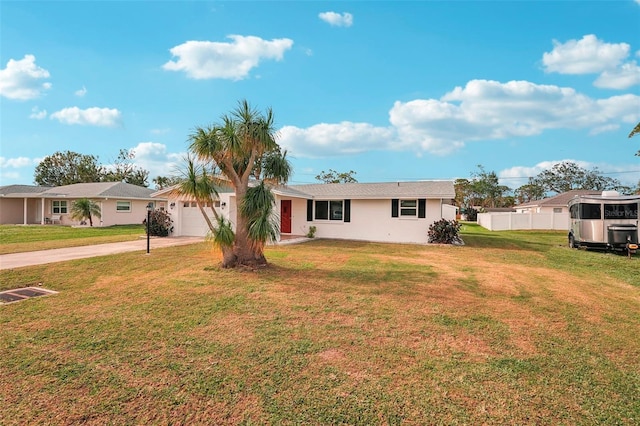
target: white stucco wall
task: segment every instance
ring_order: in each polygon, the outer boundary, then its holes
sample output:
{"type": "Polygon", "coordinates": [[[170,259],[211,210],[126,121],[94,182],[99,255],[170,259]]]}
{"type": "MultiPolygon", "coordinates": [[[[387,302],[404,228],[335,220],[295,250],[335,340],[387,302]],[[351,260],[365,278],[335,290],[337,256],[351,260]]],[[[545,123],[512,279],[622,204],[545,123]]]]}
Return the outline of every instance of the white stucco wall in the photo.
{"type": "MultiPolygon", "coordinates": [[[[427,232],[430,225],[434,222],[441,219],[444,211],[444,216],[452,216],[450,220],[455,219],[455,207],[441,204],[439,199],[426,199],[426,218],[408,217],[391,218],[391,200],[365,200],[351,199],[351,222],[324,220],[307,221],[307,200],[277,195],[274,211],[280,221],[281,200],[291,200],[292,207],[291,222],[291,235],[298,235],[303,236],[307,234],[310,226],[316,226],[316,237],[321,238],[344,239],[383,242],[418,243],[426,243],[428,238],[427,232]]],[[[196,208],[190,207],[189,220],[198,221],[201,231],[185,234],[184,220],[188,219],[178,199],[170,199],[168,203],[176,202],[176,206],[169,211],[174,221],[174,229],[173,236],[205,236],[208,230],[206,223],[200,214],[191,214],[200,211],[196,208]]],[[[231,221],[234,228],[237,209],[236,198],[232,193],[220,193],[221,206],[218,211],[222,216],[231,221]]],[[[190,230],[198,227],[189,225],[190,230]]]]}
{"type": "Polygon", "coordinates": [[[391,200],[365,200],[351,199],[351,221],[314,220],[308,223],[306,214],[307,200],[292,199],[292,234],[305,235],[311,225],[316,227],[316,238],[344,239],[383,242],[414,243],[426,243],[428,239],[427,231],[430,225],[441,218],[442,210],[440,200],[426,200],[426,218],[408,217],[391,218],[391,200]]]}
{"type": "MultiPolygon", "coordinates": [[[[101,218],[93,217],[93,226],[107,226],[137,224],[141,224],[146,217],[147,213],[147,206],[150,201],[142,200],[112,199],[92,199],[100,206],[101,214],[101,218]],[[130,211],[117,211],[116,207],[117,201],[126,201],[130,202],[131,207],[130,211]]],[[[70,212],[74,199],[64,199],[67,203],[67,213],[59,214],[60,218],[60,224],[70,226],[79,225],[80,221],[70,218],[70,212]]],[[[54,214],[52,209],[53,199],[45,199],[44,217],[51,219],[54,214]]],[[[155,200],[156,208],[165,207],[167,203],[163,200],[155,200]]]]}

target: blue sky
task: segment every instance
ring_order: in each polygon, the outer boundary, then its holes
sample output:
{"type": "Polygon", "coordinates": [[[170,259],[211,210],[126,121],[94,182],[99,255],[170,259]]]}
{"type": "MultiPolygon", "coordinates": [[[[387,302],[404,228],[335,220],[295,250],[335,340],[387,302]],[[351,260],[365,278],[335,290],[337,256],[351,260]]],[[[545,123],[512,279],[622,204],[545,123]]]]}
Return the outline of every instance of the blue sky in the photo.
{"type": "Polygon", "coordinates": [[[359,182],[469,178],[479,165],[497,173],[513,190],[557,161],[573,161],[634,186],[640,179],[640,137],[626,138],[640,117],[640,0],[576,1],[499,1],[327,2],[299,1],[222,2],[192,1],[23,2],[1,0],[0,11],[0,185],[33,183],[34,167],[47,155],[66,150],[97,156],[102,164],[113,161],[121,148],[134,150],[137,164],[150,171],[150,177],[173,175],[188,147],[188,137],[194,128],[215,123],[243,98],[259,109],[273,108],[281,146],[287,149],[295,169],[291,183],[313,183],[321,170],[354,171],[359,182]]]}

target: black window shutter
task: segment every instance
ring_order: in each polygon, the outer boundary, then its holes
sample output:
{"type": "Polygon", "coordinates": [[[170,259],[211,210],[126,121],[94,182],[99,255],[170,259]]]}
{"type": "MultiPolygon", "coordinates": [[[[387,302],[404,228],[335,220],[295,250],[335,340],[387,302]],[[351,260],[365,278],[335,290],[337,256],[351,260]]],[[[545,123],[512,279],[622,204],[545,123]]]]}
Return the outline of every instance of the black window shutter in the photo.
{"type": "Polygon", "coordinates": [[[426,218],[426,199],[419,199],[418,202],[418,217],[421,218],[426,218]]]}
{"type": "Polygon", "coordinates": [[[345,200],[344,201],[344,222],[350,222],[350,201],[352,200],[347,199],[345,200]]]}
{"type": "Polygon", "coordinates": [[[309,222],[313,221],[313,200],[309,199],[307,201],[307,221],[309,222]]]}
{"type": "Polygon", "coordinates": [[[399,199],[392,199],[391,202],[391,216],[394,217],[398,217],[399,215],[399,199]]]}

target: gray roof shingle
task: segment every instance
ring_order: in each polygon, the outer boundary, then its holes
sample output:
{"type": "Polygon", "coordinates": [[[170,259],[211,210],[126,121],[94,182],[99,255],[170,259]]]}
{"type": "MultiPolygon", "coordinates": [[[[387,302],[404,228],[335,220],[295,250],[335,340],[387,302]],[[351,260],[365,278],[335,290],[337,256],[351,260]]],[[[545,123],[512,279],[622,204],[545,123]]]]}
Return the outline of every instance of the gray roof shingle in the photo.
{"type": "Polygon", "coordinates": [[[9,185],[5,186],[0,186],[0,195],[24,195],[37,194],[42,192],[51,188],[52,187],[29,185],[9,185]]]}
{"type": "Polygon", "coordinates": [[[408,182],[364,183],[309,184],[303,185],[291,185],[287,187],[277,189],[283,194],[295,196],[301,196],[305,198],[328,198],[371,199],[414,198],[438,198],[449,199],[455,197],[454,185],[452,181],[413,181],[408,182]]]}
{"type": "Polygon", "coordinates": [[[43,187],[23,185],[12,185],[5,187],[0,187],[0,194],[10,197],[40,197],[49,198],[58,197],[81,198],[111,198],[134,199],[147,199],[151,200],[151,194],[155,192],[151,189],[123,182],[100,182],[96,183],[81,183],[56,187],[43,187]]]}

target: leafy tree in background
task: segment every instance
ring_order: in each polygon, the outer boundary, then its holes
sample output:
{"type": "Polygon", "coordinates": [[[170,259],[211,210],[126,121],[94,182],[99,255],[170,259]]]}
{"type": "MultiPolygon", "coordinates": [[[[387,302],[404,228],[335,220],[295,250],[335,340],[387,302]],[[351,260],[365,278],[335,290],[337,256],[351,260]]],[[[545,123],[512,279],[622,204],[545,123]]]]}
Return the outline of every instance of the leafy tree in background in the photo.
{"type": "Polygon", "coordinates": [[[118,156],[111,167],[105,168],[105,172],[103,174],[102,181],[111,182],[124,182],[140,186],[147,187],[148,185],[148,178],[149,172],[139,167],[134,165],[133,160],[135,157],[135,152],[132,150],[121,149],[118,156]]]}
{"type": "Polygon", "coordinates": [[[101,210],[99,205],[95,202],[86,198],[82,198],[76,200],[72,203],[70,213],[70,217],[75,220],[83,221],[84,219],[88,219],[91,227],[93,225],[92,216],[100,218],[101,216],[101,210]]]}
{"type": "Polygon", "coordinates": [[[154,178],[153,177],[152,181],[155,185],[155,189],[159,190],[164,189],[177,184],[180,183],[181,179],[179,176],[158,176],[154,178]]]}
{"type": "Polygon", "coordinates": [[[484,166],[478,165],[478,171],[471,174],[473,178],[471,184],[472,193],[476,199],[480,201],[479,206],[492,208],[501,207],[508,207],[513,205],[513,197],[507,195],[511,190],[508,186],[500,185],[497,175],[494,171],[489,172],[485,171],[484,166]]]}
{"type": "Polygon", "coordinates": [[[130,150],[121,149],[118,157],[113,165],[105,166],[99,164],[96,156],[80,154],[72,151],[57,152],[44,158],[35,168],[34,181],[37,185],[46,186],[61,186],[79,183],[104,182],[125,182],[144,187],[148,186],[147,180],[149,172],[134,165],[132,161],[135,157],[134,152],[130,150]]]}
{"type": "Polygon", "coordinates": [[[534,179],[530,178],[528,183],[519,187],[515,191],[515,199],[518,204],[528,203],[529,202],[542,199],[545,197],[545,191],[544,187],[534,181],[534,179]]]}
{"type": "Polygon", "coordinates": [[[463,209],[466,207],[469,207],[473,205],[471,182],[469,179],[464,178],[460,178],[455,180],[454,184],[455,194],[455,199],[456,205],[463,209]]]}
{"type": "Polygon", "coordinates": [[[103,172],[103,167],[98,164],[98,158],[91,155],[85,155],[70,151],[58,152],[46,157],[36,166],[34,176],[34,181],[37,185],[46,186],[60,186],[78,183],[98,182],[102,180],[103,172]]]}
{"type": "Polygon", "coordinates": [[[514,197],[510,195],[510,188],[499,184],[499,180],[495,171],[487,172],[482,165],[478,165],[478,171],[471,173],[472,179],[458,179],[454,182],[455,194],[455,202],[460,208],[462,213],[473,216],[476,207],[486,208],[505,207],[509,207],[514,205],[515,201],[514,197]]]}
{"type": "Polygon", "coordinates": [[[275,238],[278,224],[272,220],[273,216],[269,214],[273,206],[273,199],[269,186],[265,185],[265,178],[271,183],[286,183],[292,170],[284,154],[280,154],[280,148],[275,139],[276,135],[273,112],[269,107],[264,114],[251,107],[247,100],[242,100],[231,113],[223,116],[220,123],[205,128],[197,127],[190,137],[190,151],[196,155],[197,159],[219,169],[221,174],[225,176],[235,192],[238,205],[235,232],[231,249],[223,259],[222,267],[231,267],[239,265],[254,266],[267,264],[263,249],[266,242],[275,238]],[[257,180],[258,184],[249,188],[250,179],[257,180]],[[268,162],[264,159],[273,156],[268,162]]]}
{"type": "Polygon", "coordinates": [[[590,170],[585,169],[573,162],[566,161],[556,164],[550,169],[545,170],[536,176],[532,181],[546,190],[557,193],[562,193],[567,191],[580,189],[589,190],[598,190],[600,191],[614,189],[624,193],[629,191],[629,188],[624,186],[617,180],[613,178],[602,176],[597,168],[590,170]]]}
{"type": "Polygon", "coordinates": [[[351,169],[349,172],[338,172],[332,169],[329,169],[329,172],[321,171],[321,173],[316,176],[315,179],[323,182],[324,183],[356,183],[357,181],[354,175],[357,173],[351,169]]]}

